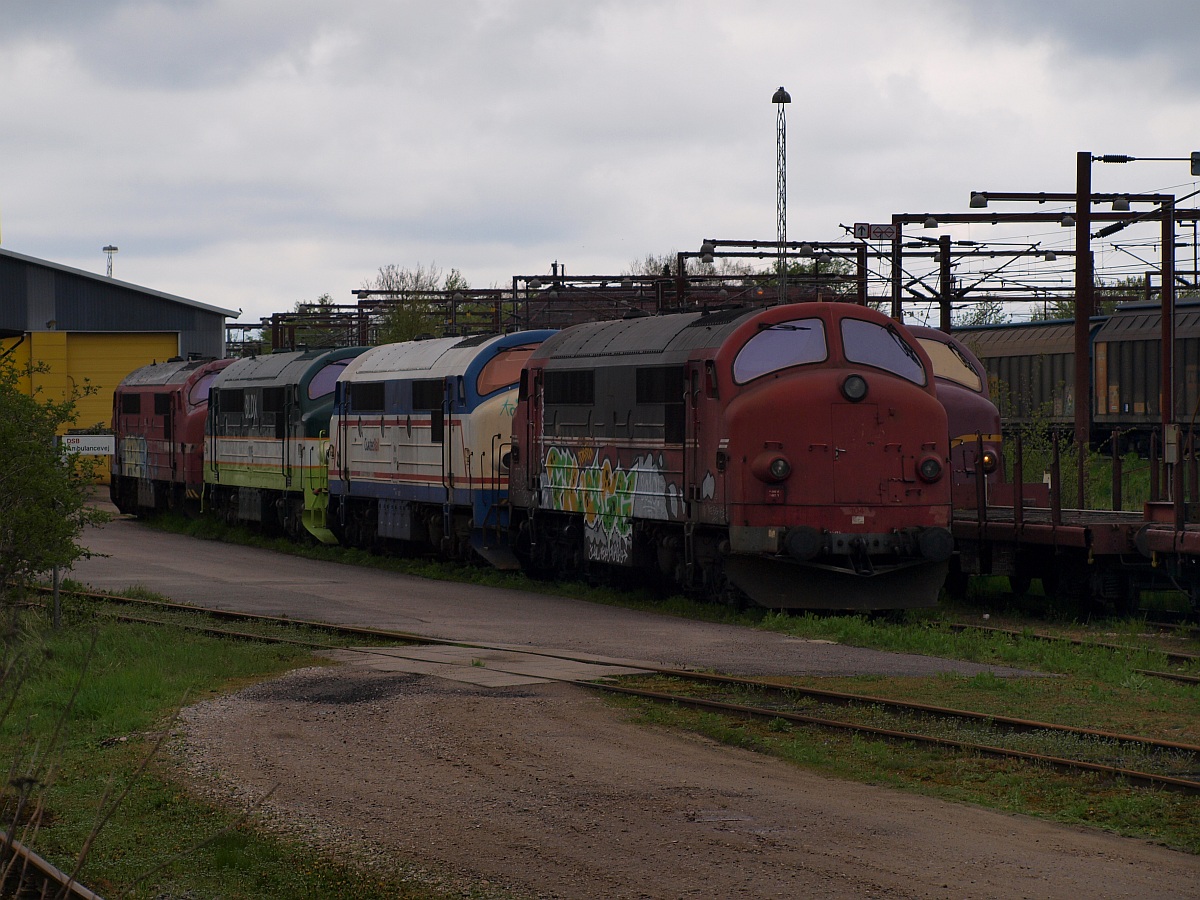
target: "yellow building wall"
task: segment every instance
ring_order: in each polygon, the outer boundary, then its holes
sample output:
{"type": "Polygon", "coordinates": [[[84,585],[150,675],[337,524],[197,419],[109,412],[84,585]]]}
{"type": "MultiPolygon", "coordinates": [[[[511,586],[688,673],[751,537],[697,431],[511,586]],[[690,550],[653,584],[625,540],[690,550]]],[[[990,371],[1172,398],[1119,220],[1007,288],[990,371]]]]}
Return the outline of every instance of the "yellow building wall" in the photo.
{"type": "MultiPolygon", "coordinates": [[[[76,400],[77,418],[72,428],[87,429],[99,425],[106,429],[111,427],[113,394],[120,381],[132,371],[152,362],[161,362],[178,355],[179,342],[177,333],[81,333],[48,331],[27,333],[22,341],[10,338],[0,342],[0,354],[16,345],[15,350],[9,358],[20,368],[40,363],[45,365],[46,371],[25,379],[26,390],[40,389],[40,396],[56,400],[68,397],[73,389],[82,393],[87,384],[96,390],[76,400]]],[[[99,459],[104,473],[104,481],[108,479],[109,457],[99,459]]]]}

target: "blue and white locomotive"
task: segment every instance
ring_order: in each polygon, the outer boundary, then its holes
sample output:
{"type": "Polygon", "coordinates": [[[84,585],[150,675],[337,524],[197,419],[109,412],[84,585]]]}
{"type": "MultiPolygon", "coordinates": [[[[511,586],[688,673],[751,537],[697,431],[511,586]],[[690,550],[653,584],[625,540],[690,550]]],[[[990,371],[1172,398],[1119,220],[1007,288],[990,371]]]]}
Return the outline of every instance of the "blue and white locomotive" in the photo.
{"type": "Polygon", "coordinates": [[[524,363],[553,330],[539,330],[500,335],[436,338],[374,347],[352,361],[338,379],[330,428],[329,479],[329,526],[344,545],[374,548],[396,541],[409,550],[423,550],[465,559],[475,552],[497,567],[516,568],[509,546],[508,469],[517,386],[524,363]]]}

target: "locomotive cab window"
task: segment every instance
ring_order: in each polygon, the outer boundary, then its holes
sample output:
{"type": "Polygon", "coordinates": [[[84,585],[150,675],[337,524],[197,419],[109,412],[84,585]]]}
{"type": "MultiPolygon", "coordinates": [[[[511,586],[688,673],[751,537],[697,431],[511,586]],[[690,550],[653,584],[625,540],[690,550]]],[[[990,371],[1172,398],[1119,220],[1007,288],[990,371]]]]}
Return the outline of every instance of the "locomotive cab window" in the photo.
{"type": "Polygon", "coordinates": [[[503,388],[509,387],[519,382],[521,370],[538,345],[530,344],[503,349],[484,365],[476,380],[476,390],[481,397],[503,388]]]}
{"type": "Polygon", "coordinates": [[[848,361],[868,365],[891,372],[916,384],[925,386],[928,377],[917,353],[894,327],[860,319],[847,318],[842,320],[841,326],[844,354],[848,361]]]}
{"type": "Polygon", "coordinates": [[[416,411],[428,411],[430,416],[431,443],[442,443],[444,439],[445,419],[444,407],[445,387],[444,382],[440,379],[428,379],[412,382],[412,408],[416,411]]]}
{"type": "Polygon", "coordinates": [[[244,392],[239,389],[218,389],[217,394],[218,404],[221,413],[230,414],[243,414],[245,407],[244,392]]]}
{"type": "Polygon", "coordinates": [[[214,372],[209,372],[197,380],[192,386],[189,392],[188,398],[189,402],[193,407],[209,401],[210,388],[218,373],[214,372]]]}
{"type": "Polygon", "coordinates": [[[125,393],[121,394],[120,410],[123,415],[136,415],[140,414],[141,406],[141,395],[136,393],[125,393]]]}
{"type": "Polygon", "coordinates": [[[738,353],[733,363],[733,376],[736,383],[743,384],[761,376],[790,367],[824,361],[828,356],[824,324],[819,318],[791,320],[772,324],[761,323],[759,332],[748,340],[738,353]]]}
{"type": "Polygon", "coordinates": [[[357,382],[347,385],[348,390],[350,410],[354,413],[373,412],[382,413],[385,407],[385,382],[357,382]]]}
{"type": "Polygon", "coordinates": [[[169,414],[171,410],[171,395],[166,393],[156,393],[154,396],[154,414],[157,416],[165,416],[169,414]]]}
{"type": "Polygon", "coordinates": [[[262,411],[265,413],[281,413],[284,409],[284,388],[277,386],[263,389],[262,396],[262,411]]]}
{"type": "Polygon", "coordinates": [[[668,443],[683,443],[685,429],[684,394],[687,383],[686,369],[680,366],[637,368],[635,375],[635,400],[638,405],[661,407],[663,427],[662,438],[668,443]]]}
{"type": "Polygon", "coordinates": [[[594,370],[570,370],[552,369],[545,371],[543,392],[545,403],[549,405],[579,405],[590,406],[594,404],[595,392],[594,370]]]}
{"type": "Polygon", "coordinates": [[[313,375],[309,382],[307,391],[309,399],[315,400],[332,393],[338,378],[345,368],[353,360],[347,359],[332,361],[313,375]]]}
{"type": "Polygon", "coordinates": [[[983,391],[983,382],[979,375],[970,365],[955,345],[935,340],[917,339],[931,360],[935,377],[947,379],[978,393],[983,391]]]}

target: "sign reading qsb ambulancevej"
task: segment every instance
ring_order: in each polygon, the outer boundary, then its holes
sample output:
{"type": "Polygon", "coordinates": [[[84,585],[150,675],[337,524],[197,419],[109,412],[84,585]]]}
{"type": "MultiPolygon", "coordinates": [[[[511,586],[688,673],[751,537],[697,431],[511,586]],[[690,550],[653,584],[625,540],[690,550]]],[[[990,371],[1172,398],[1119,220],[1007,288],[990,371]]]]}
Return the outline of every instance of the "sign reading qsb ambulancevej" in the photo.
{"type": "Polygon", "coordinates": [[[112,455],[115,451],[115,435],[65,435],[60,438],[60,445],[63,453],[72,452],[85,456],[104,455],[112,455]]]}

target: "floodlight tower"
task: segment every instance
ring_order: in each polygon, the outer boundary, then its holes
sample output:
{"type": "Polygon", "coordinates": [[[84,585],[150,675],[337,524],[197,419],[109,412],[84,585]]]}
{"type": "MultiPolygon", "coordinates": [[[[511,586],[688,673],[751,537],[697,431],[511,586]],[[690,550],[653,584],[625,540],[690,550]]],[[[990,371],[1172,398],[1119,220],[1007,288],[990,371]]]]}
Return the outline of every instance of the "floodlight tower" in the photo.
{"type": "Polygon", "coordinates": [[[112,277],[113,271],[113,255],[118,251],[118,247],[110,244],[102,248],[102,251],[107,254],[107,277],[112,277]]]}
{"type": "Polygon", "coordinates": [[[787,267],[786,244],[787,237],[786,220],[786,127],[785,106],[791,102],[790,96],[782,85],[773,95],[772,101],[777,107],[777,223],[779,286],[780,302],[787,302],[787,267]]]}

